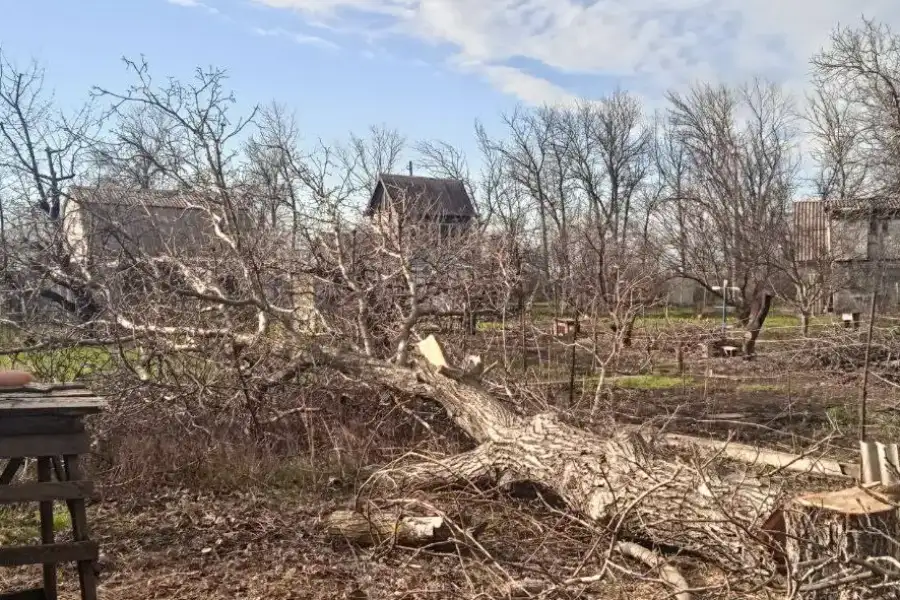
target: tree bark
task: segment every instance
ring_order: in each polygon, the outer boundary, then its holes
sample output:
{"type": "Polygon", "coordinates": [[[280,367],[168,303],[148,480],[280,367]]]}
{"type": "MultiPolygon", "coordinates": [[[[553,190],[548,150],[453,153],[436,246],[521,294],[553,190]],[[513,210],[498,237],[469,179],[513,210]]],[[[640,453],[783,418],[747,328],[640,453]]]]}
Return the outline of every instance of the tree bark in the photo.
{"type": "Polygon", "coordinates": [[[756,297],[751,306],[750,318],[747,327],[742,352],[743,356],[748,360],[753,358],[755,350],[755,344],[770,309],[772,300],[772,295],[767,292],[763,292],[756,297]]]}
{"type": "Polygon", "coordinates": [[[331,513],[326,520],[326,533],[333,538],[342,538],[361,545],[375,545],[386,543],[407,546],[417,546],[445,542],[450,538],[451,534],[442,517],[426,517],[391,515],[380,514],[376,515],[365,515],[355,511],[342,510],[331,513]]]}

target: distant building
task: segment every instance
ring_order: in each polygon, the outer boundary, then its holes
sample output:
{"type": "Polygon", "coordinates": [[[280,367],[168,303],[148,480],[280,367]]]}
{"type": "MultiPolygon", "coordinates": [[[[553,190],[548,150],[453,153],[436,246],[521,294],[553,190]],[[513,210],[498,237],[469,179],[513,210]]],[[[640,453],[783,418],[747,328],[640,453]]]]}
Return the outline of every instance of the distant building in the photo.
{"type": "Polygon", "coordinates": [[[823,268],[823,261],[839,271],[836,280],[841,282],[840,288],[834,291],[832,299],[833,310],[837,312],[862,312],[869,303],[873,286],[877,281],[881,283],[879,294],[883,307],[900,305],[900,199],[886,198],[864,198],[841,200],[803,200],[794,202],[793,220],[797,242],[796,259],[808,268],[823,268]]]}
{"type": "Polygon", "coordinates": [[[192,191],[134,189],[111,187],[76,187],[71,190],[64,211],[64,220],[66,236],[76,258],[94,265],[110,266],[141,257],[166,255],[197,256],[209,250],[214,237],[212,221],[204,207],[208,201],[200,194],[192,191]]]}
{"type": "Polygon", "coordinates": [[[440,239],[444,239],[467,230],[477,216],[474,206],[463,182],[459,180],[390,174],[380,174],[363,215],[377,222],[399,226],[406,224],[427,225],[437,225],[440,239]]]}

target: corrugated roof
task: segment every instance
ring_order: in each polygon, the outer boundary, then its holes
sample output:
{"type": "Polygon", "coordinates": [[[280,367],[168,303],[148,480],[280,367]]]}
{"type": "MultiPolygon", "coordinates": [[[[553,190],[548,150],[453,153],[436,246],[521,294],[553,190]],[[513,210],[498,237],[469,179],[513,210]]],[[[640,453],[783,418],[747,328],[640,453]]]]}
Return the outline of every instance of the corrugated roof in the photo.
{"type": "Polygon", "coordinates": [[[801,200],[793,202],[793,218],[794,230],[797,242],[796,257],[797,261],[812,261],[820,259],[826,251],[827,239],[827,222],[824,202],[820,200],[801,200]]]}
{"type": "Polygon", "coordinates": [[[407,202],[407,211],[423,216],[460,217],[476,217],[473,205],[463,182],[459,180],[390,174],[381,174],[368,204],[366,214],[371,215],[380,206],[385,192],[393,203],[407,202]]]}
{"type": "Polygon", "coordinates": [[[856,198],[829,200],[824,201],[825,211],[873,212],[895,212],[900,211],[900,197],[871,197],[867,198],[856,198]]]}
{"type": "Polygon", "coordinates": [[[195,191],[174,190],[138,189],[105,186],[99,187],[92,187],[78,186],[70,189],[70,195],[75,202],[79,204],[127,206],[142,206],[158,208],[178,208],[185,209],[202,205],[206,200],[205,196],[195,191]]]}

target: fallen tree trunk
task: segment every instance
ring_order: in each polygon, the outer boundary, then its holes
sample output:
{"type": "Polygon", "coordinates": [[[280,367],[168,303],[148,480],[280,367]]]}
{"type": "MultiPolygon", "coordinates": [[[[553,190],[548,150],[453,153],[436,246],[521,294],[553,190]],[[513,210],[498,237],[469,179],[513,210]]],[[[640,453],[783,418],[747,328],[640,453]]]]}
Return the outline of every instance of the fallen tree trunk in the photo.
{"type": "MultiPolygon", "coordinates": [[[[788,492],[778,482],[724,469],[717,460],[697,465],[661,450],[633,431],[606,436],[569,425],[550,412],[526,417],[517,413],[461,373],[448,367],[439,345],[431,337],[419,346],[428,361],[418,372],[381,363],[365,365],[366,378],[408,393],[419,393],[440,402],[457,424],[480,445],[473,450],[441,461],[415,462],[381,471],[372,477],[371,485],[384,494],[411,487],[419,489],[458,484],[520,480],[533,482],[555,492],[570,509],[605,526],[613,533],[629,539],[690,552],[734,574],[759,583],[786,571],[795,575],[801,566],[785,547],[786,540],[822,526],[832,532],[830,539],[852,539],[852,526],[846,520],[839,536],[833,530],[840,521],[827,511],[810,514],[801,527],[784,513],[791,501],[788,492]]],[[[824,543],[805,553],[804,562],[811,556],[844,564],[851,558],[842,547],[824,543]]],[[[831,598],[812,589],[805,598],[831,598]]],[[[892,536],[894,529],[882,533],[892,536]]]]}

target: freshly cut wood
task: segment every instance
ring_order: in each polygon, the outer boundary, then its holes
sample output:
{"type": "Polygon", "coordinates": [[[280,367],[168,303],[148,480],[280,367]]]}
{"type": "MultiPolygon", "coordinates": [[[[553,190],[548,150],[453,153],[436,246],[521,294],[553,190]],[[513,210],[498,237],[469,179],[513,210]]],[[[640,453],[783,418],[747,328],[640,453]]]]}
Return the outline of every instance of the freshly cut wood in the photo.
{"type": "Polygon", "coordinates": [[[782,546],[792,570],[792,578],[805,600],[874,600],[900,597],[900,545],[900,520],[897,508],[900,502],[900,487],[887,488],[876,485],[855,487],[838,491],[801,495],[786,504],[774,524],[783,536],[782,546]]]}
{"type": "Polygon", "coordinates": [[[447,541],[451,534],[442,517],[398,516],[384,514],[364,515],[355,511],[342,510],[331,513],[326,519],[326,532],[330,537],[346,539],[361,545],[375,545],[386,543],[404,546],[419,546],[447,541]]]}

